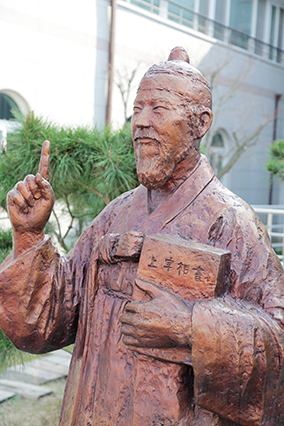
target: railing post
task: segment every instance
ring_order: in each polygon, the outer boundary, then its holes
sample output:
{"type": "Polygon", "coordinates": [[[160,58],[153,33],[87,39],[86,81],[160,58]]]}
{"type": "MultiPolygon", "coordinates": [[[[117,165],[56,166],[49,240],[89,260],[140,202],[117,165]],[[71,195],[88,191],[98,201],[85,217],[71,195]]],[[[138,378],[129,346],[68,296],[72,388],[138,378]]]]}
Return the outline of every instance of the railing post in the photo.
{"type": "Polygon", "coordinates": [[[256,52],[255,51],[255,39],[250,37],[249,36],[248,43],[248,51],[250,51],[252,53],[256,52]]]}
{"type": "Polygon", "coordinates": [[[193,24],[193,29],[196,31],[198,31],[199,25],[199,20],[198,16],[199,8],[199,0],[195,1],[194,7],[193,24]]]}
{"type": "Polygon", "coordinates": [[[166,0],[160,0],[159,15],[163,18],[167,19],[168,17],[168,1],[166,0]]]}
{"type": "Polygon", "coordinates": [[[208,36],[212,37],[213,39],[214,35],[214,24],[215,14],[216,4],[216,0],[211,0],[209,3],[208,18],[210,19],[207,19],[208,28],[208,36]]]}
{"type": "Polygon", "coordinates": [[[275,251],[281,249],[282,249],[282,254],[277,254],[283,266],[284,256],[284,206],[271,207],[271,204],[266,206],[252,206],[257,214],[265,214],[267,219],[266,220],[266,224],[265,226],[267,230],[269,237],[271,241],[271,244],[275,251]],[[273,217],[277,215],[277,219],[280,215],[283,218],[281,223],[278,219],[277,224],[273,225],[273,217]],[[280,230],[274,231],[275,227],[280,230]]]}
{"type": "Polygon", "coordinates": [[[267,230],[270,237],[271,240],[272,224],[272,220],[273,216],[272,213],[267,213],[267,230]]]}
{"type": "Polygon", "coordinates": [[[229,27],[225,27],[224,30],[224,39],[223,41],[227,44],[231,43],[230,42],[231,30],[229,27]]]}
{"type": "MultiPolygon", "coordinates": [[[[283,256],[284,256],[284,228],[284,224],[282,224],[283,229],[282,230],[283,235],[282,244],[282,254],[281,252],[282,256],[283,256]]],[[[284,257],[283,257],[282,257],[282,261],[284,258],[284,257]]]]}
{"type": "Polygon", "coordinates": [[[207,27],[207,34],[208,36],[213,38],[214,36],[214,21],[207,18],[206,17],[207,27]]]}
{"type": "Polygon", "coordinates": [[[263,52],[265,53],[262,56],[267,60],[269,60],[270,56],[270,45],[268,44],[267,43],[264,47],[263,52]]]}

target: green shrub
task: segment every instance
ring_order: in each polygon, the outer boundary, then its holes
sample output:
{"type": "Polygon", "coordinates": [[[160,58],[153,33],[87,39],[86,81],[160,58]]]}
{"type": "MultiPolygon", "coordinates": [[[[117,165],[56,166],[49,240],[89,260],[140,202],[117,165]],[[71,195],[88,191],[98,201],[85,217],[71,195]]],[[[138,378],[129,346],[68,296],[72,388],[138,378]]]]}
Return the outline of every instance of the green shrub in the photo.
{"type": "Polygon", "coordinates": [[[284,177],[284,140],[277,140],[279,141],[275,141],[271,144],[269,148],[270,154],[270,158],[267,164],[266,165],[267,170],[274,175],[278,175],[283,181],[284,177]]]}
{"type": "Polygon", "coordinates": [[[37,118],[33,113],[29,113],[27,117],[17,116],[20,123],[12,134],[8,135],[7,142],[7,148],[0,156],[0,179],[1,183],[0,198],[0,206],[6,210],[6,194],[19,180],[23,180],[27,174],[37,174],[42,144],[45,139],[51,140],[51,148],[50,181],[54,191],[56,200],[61,202],[64,213],[68,215],[69,221],[67,232],[63,235],[60,219],[56,215],[54,220],[49,222],[47,232],[52,234],[60,245],[67,251],[70,247],[68,239],[75,224],[77,232],[73,234],[75,239],[79,236],[83,229],[110,201],[122,193],[138,185],[131,134],[129,126],[117,131],[112,131],[108,126],[102,129],[81,127],[59,127],[41,118],[37,118]]]}
{"type": "Polygon", "coordinates": [[[11,252],[12,248],[12,231],[11,229],[7,230],[7,231],[0,228],[0,263],[4,262],[3,261],[10,252],[11,252]]]}

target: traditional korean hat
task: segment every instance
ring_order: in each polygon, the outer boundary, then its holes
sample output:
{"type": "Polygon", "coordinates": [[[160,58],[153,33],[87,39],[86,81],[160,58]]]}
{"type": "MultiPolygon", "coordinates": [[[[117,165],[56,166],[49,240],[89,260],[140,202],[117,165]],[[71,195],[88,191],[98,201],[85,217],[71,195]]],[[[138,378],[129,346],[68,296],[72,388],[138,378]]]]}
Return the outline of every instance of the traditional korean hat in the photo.
{"type": "Polygon", "coordinates": [[[186,62],[189,64],[190,64],[190,60],[188,55],[186,51],[183,47],[179,46],[176,47],[172,49],[168,58],[168,61],[179,60],[186,62]]]}
{"type": "Polygon", "coordinates": [[[184,78],[183,90],[186,98],[188,94],[188,100],[199,106],[211,109],[212,103],[212,96],[210,87],[207,81],[198,69],[190,65],[189,57],[186,51],[183,47],[178,46],[172,49],[167,61],[157,63],[150,67],[148,71],[145,73],[144,78],[151,78],[159,74],[166,74],[184,78]],[[192,97],[193,89],[196,96],[192,97]]]}

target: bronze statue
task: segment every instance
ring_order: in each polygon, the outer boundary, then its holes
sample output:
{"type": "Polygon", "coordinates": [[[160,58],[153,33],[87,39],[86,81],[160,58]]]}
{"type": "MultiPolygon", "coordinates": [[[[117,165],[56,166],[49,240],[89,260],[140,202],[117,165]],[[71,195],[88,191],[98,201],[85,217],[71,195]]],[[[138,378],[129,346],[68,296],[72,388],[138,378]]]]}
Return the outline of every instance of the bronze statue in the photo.
{"type": "Polygon", "coordinates": [[[36,176],[29,175],[8,194],[8,206],[14,234],[14,249],[1,266],[0,279],[0,326],[17,347],[33,353],[43,353],[76,342],[67,382],[60,422],[60,426],[131,426],[284,425],[284,419],[284,315],[284,280],[282,267],[271,246],[265,229],[251,208],[219,182],[206,159],[199,151],[200,140],[209,128],[212,120],[210,87],[200,72],[190,65],[186,52],[180,48],[175,48],[167,61],[152,66],[144,76],[137,91],[132,122],[132,132],[140,186],[111,202],[84,232],[68,256],[62,258],[43,231],[55,200],[48,179],[49,143],[44,142],[39,172],[36,176]]]}

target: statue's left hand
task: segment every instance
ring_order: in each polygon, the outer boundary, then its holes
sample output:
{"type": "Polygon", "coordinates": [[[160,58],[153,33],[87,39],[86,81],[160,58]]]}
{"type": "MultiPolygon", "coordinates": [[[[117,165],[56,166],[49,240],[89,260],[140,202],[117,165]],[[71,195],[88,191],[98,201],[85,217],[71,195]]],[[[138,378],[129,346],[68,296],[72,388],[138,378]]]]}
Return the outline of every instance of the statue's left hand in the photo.
{"type": "Polygon", "coordinates": [[[143,233],[131,231],[123,234],[107,234],[101,237],[98,243],[99,260],[103,263],[111,264],[112,263],[117,263],[123,260],[136,260],[139,258],[143,243],[144,237],[143,233]]]}
{"type": "Polygon", "coordinates": [[[174,295],[160,288],[155,285],[136,278],[136,285],[151,297],[151,301],[141,302],[132,302],[127,304],[120,319],[122,324],[123,342],[125,345],[132,346],[154,348],[167,348],[176,346],[183,347],[191,347],[191,307],[174,295]]]}

